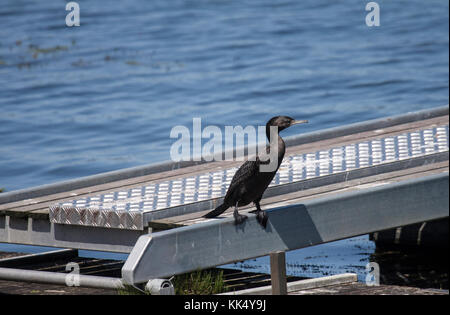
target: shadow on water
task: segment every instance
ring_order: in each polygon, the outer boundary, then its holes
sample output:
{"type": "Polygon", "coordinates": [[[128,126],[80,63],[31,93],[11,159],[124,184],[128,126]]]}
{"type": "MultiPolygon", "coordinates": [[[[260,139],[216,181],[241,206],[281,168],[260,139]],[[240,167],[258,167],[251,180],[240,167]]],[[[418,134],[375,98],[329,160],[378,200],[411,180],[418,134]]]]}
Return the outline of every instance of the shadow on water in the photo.
{"type": "Polygon", "coordinates": [[[375,241],[376,247],[374,252],[370,256],[370,261],[378,262],[380,273],[380,283],[384,284],[403,285],[423,288],[448,289],[448,264],[449,260],[448,251],[448,218],[413,224],[399,228],[382,231],[373,234],[369,237],[375,241]]]}
{"type": "Polygon", "coordinates": [[[448,269],[449,261],[448,246],[444,248],[437,247],[433,248],[426,248],[390,246],[377,246],[375,252],[370,255],[370,260],[378,263],[380,267],[380,284],[384,284],[416,287],[423,288],[448,289],[448,269]]]}

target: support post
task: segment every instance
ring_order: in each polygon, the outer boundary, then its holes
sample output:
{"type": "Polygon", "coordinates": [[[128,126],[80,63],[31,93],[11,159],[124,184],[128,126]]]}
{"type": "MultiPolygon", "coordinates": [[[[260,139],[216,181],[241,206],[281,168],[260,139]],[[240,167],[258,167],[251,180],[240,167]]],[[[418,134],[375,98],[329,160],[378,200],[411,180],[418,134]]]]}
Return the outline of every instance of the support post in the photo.
{"type": "Polygon", "coordinates": [[[278,251],[270,254],[271,279],[272,291],[272,295],[286,295],[287,293],[286,267],[285,256],[285,251],[278,251]]]}

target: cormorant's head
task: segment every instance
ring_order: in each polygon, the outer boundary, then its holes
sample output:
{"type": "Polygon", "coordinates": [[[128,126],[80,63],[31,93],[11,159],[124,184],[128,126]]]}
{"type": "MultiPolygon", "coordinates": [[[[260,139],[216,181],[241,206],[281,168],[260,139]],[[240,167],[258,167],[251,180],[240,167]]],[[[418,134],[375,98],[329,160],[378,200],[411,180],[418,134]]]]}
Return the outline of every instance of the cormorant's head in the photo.
{"type": "Polygon", "coordinates": [[[306,123],[309,121],[305,120],[296,120],[290,117],[286,116],[277,116],[272,118],[268,121],[266,125],[266,129],[269,130],[270,126],[278,126],[278,131],[281,131],[293,125],[298,124],[306,123]]]}

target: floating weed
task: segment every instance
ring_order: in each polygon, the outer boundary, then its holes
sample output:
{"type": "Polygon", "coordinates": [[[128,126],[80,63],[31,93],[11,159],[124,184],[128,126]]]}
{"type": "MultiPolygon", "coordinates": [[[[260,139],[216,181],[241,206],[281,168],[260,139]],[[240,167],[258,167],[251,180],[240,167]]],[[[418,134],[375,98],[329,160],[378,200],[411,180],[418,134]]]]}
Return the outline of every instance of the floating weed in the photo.
{"type": "Polygon", "coordinates": [[[129,65],[137,66],[142,64],[140,64],[140,63],[134,60],[127,60],[125,63],[129,65]]]}
{"type": "Polygon", "coordinates": [[[53,53],[61,51],[67,51],[68,49],[68,47],[66,46],[62,46],[58,45],[53,47],[45,48],[41,48],[38,46],[33,45],[29,45],[30,50],[35,53],[39,53],[44,54],[53,53]]]}

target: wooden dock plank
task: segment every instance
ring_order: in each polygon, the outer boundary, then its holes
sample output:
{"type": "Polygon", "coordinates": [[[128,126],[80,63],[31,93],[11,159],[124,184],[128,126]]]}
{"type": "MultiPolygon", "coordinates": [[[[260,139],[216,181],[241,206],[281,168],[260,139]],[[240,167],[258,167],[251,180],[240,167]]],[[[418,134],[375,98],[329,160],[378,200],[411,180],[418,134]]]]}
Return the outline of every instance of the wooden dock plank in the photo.
{"type": "MultiPolygon", "coordinates": [[[[288,276],[288,295],[376,295],[397,294],[444,295],[448,295],[448,290],[436,289],[426,289],[410,286],[402,286],[383,283],[379,286],[367,286],[364,282],[356,282],[356,275],[352,278],[345,275],[335,275],[326,277],[306,279],[288,276]]],[[[0,280],[0,294],[39,295],[69,295],[74,294],[101,295],[126,293],[116,290],[80,287],[70,287],[63,285],[24,282],[18,281],[0,280]]],[[[61,272],[69,261],[76,261],[80,266],[80,270],[85,274],[116,276],[123,262],[119,261],[109,262],[105,260],[89,259],[81,259],[67,255],[66,260],[62,259],[55,261],[55,259],[41,259],[37,265],[36,261],[21,262],[21,268],[61,272]],[[109,267],[113,263],[113,268],[109,267]]],[[[223,295],[258,294],[271,294],[271,287],[263,287],[270,285],[270,278],[268,274],[251,273],[230,269],[217,269],[222,271],[226,291],[223,295]]],[[[23,256],[23,253],[10,253],[0,252],[0,259],[23,256]]],[[[127,294],[137,294],[137,291],[131,291],[127,294]]]]}
{"type": "Polygon", "coordinates": [[[293,291],[288,293],[290,295],[449,295],[449,290],[430,289],[426,289],[415,287],[392,285],[386,285],[382,284],[378,286],[368,286],[364,283],[360,282],[354,282],[352,283],[340,284],[323,287],[293,291]]]}

